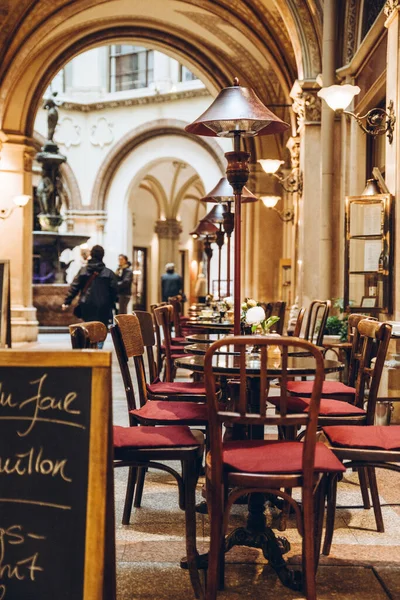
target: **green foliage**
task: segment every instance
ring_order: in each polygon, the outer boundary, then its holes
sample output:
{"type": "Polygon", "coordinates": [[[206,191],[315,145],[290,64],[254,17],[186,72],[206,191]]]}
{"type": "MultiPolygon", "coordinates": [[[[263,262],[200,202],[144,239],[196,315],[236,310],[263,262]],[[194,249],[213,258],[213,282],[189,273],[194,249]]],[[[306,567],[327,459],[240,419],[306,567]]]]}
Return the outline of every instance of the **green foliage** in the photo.
{"type": "Polygon", "coordinates": [[[347,315],[343,320],[336,316],[328,317],[325,328],[324,333],[328,335],[340,335],[340,342],[346,341],[347,337],[347,325],[348,319],[347,315]]]}

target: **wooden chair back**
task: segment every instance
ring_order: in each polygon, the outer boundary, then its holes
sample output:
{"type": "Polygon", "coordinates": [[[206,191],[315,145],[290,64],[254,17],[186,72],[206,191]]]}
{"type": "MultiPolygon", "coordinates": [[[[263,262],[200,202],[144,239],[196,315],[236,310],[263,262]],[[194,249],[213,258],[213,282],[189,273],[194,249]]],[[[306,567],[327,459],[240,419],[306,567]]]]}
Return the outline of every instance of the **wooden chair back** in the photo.
{"type": "MultiPolygon", "coordinates": [[[[138,408],[136,402],[131,374],[129,367],[129,359],[132,358],[134,362],[137,379],[140,406],[143,406],[147,401],[147,392],[143,357],[144,351],[144,346],[139,321],[135,314],[122,314],[115,316],[115,323],[111,328],[111,333],[120,368],[125,390],[128,407],[128,411],[138,408]]],[[[135,423],[131,420],[131,424],[135,423]]]]}
{"type": "Polygon", "coordinates": [[[167,383],[173,381],[172,370],[173,366],[171,346],[171,324],[173,317],[173,307],[170,305],[165,305],[163,306],[159,306],[153,310],[156,324],[162,331],[165,350],[165,355],[166,359],[165,364],[165,375],[164,379],[167,383]]]}
{"type": "Polygon", "coordinates": [[[74,349],[97,349],[99,343],[104,342],[107,336],[108,330],[104,323],[96,321],[88,322],[73,324],[69,325],[69,329],[72,347],[74,349]]]}
{"type": "Polygon", "coordinates": [[[357,327],[360,321],[365,319],[377,322],[377,318],[355,313],[353,313],[348,316],[347,343],[352,343],[348,372],[348,386],[355,387],[356,380],[359,363],[359,361],[355,358],[360,355],[361,349],[361,340],[359,336],[356,338],[356,342],[354,345],[354,335],[357,329],[357,327]]]}
{"type": "Polygon", "coordinates": [[[295,326],[293,333],[293,337],[300,337],[302,327],[306,310],[303,306],[299,310],[295,326]]]}
{"type": "Polygon", "coordinates": [[[249,346],[254,347],[254,336],[237,336],[230,339],[230,343],[241,353],[235,359],[239,364],[241,378],[236,381],[239,387],[237,405],[229,412],[220,409],[216,392],[216,377],[213,371],[212,360],[220,347],[226,345],[226,340],[220,340],[212,344],[207,351],[204,361],[204,370],[209,422],[209,440],[212,459],[212,480],[214,485],[220,485],[222,478],[222,423],[229,423],[240,425],[274,425],[280,427],[306,426],[303,455],[304,483],[312,487],[314,472],[314,460],[319,407],[324,374],[324,360],[321,352],[313,343],[292,337],[270,338],[257,337],[257,345],[259,349],[259,360],[246,353],[249,346]],[[315,377],[309,412],[298,414],[287,414],[288,393],[287,383],[290,376],[287,370],[293,357],[289,357],[289,349],[309,354],[308,361],[314,359],[315,377]],[[268,350],[269,346],[278,346],[281,352],[280,365],[281,369],[280,384],[280,413],[276,415],[275,410],[267,413],[268,383],[268,368],[274,368],[275,359],[268,358],[268,350]],[[251,359],[253,369],[255,360],[259,363],[260,371],[258,398],[252,397],[251,414],[248,408],[248,396],[246,366],[251,359]]]}
{"type": "Polygon", "coordinates": [[[378,391],[388,347],[390,341],[392,328],[390,324],[385,322],[381,323],[367,319],[363,319],[358,322],[354,335],[353,343],[354,355],[354,361],[356,372],[356,379],[355,383],[356,393],[355,404],[363,409],[365,396],[367,396],[367,414],[366,425],[372,425],[374,421],[378,391]],[[367,394],[367,385],[369,388],[367,394]]]}
{"type": "Polygon", "coordinates": [[[139,321],[143,342],[146,351],[148,364],[149,376],[150,382],[153,383],[157,377],[157,367],[154,356],[154,347],[156,342],[155,335],[153,317],[149,312],[143,311],[135,311],[134,313],[137,317],[139,321]]]}
{"type": "Polygon", "coordinates": [[[272,316],[276,316],[279,317],[279,321],[272,326],[270,331],[282,335],[284,326],[285,317],[286,303],[282,301],[278,301],[276,302],[270,302],[265,305],[265,309],[266,317],[268,318],[272,316]]]}
{"type": "Polygon", "coordinates": [[[154,311],[159,306],[165,305],[165,303],[158,304],[150,304],[150,310],[153,317],[155,334],[156,338],[156,346],[157,348],[156,353],[157,375],[159,377],[162,367],[162,357],[163,359],[162,346],[160,328],[156,322],[154,311]]]}
{"type": "Polygon", "coordinates": [[[322,347],[325,327],[331,306],[331,302],[329,300],[323,301],[319,300],[315,300],[311,302],[308,312],[304,334],[304,339],[311,342],[320,347],[322,347]]]}
{"type": "Polygon", "coordinates": [[[182,337],[181,319],[182,313],[182,307],[181,296],[174,296],[168,298],[168,302],[173,308],[173,324],[175,332],[175,337],[182,337]]]}

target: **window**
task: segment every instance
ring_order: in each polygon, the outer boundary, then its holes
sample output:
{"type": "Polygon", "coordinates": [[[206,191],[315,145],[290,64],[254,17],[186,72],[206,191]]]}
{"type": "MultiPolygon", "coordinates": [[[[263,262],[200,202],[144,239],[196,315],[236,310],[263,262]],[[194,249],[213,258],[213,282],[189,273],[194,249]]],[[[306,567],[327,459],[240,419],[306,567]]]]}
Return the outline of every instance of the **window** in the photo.
{"type": "Polygon", "coordinates": [[[154,74],[154,52],[145,48],[128,45],[113,45],[110,49],[110,92],[144,88],[153,82],[154,74]]]}
{"type": "Polygon", "coordinates": [[[180,64],[179,67],[179,82],[186,82],[191,81],[197,79],[197,77],[186,67],[180,64]]]}

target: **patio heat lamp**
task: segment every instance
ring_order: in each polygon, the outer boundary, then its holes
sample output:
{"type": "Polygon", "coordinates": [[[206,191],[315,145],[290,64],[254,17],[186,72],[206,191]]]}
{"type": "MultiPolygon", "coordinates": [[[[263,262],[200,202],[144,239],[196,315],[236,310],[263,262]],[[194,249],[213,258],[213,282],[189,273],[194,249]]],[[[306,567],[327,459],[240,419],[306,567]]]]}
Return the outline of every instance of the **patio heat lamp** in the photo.
{"type": "Polygon", "coordinates": [[[204,251],[206,255],[207,259],[207,295],[211,294],[210,293],[210,264],[213,253],[211,246],[211,242],[215,237],[218,231],[218,227],[213,223],[206,218],[202,218],[199,222],[195,229],[189,234],[195,239],[204,238],[204,251]]]}
{"type": "Polygon", "coordinates": [[[218,230],[215,234],[215,242],[218,248],[218,299],[221,300],[221,256],[222,248],[224,244],[224,240],[225,234],[222,228],[224,214],[227,210],[226,205],[220,204],[216,204],[207,214],[204,218],[218,226],[218,230]]]}
{"type": "Polygon", "coordinates": [[[234,272],[234,335],[240,335],[241,280],[241,267],[240,263],[241,251],[241,205],[243,188],[248,181],[249,173],[248,162],[251,154],[240,150],[241,137],[252,137],[256,135],[265,135],[280,134],[289,128],[289,124],[285,123],[270,111],[261,101],[252,89],[240,86],[238,78],[234,78],[233,86],[222,89],[210,107],[197,119],[185,128],[186,132],[204,136],[233,137],[234,151],[225,153],[228,164],[226,173],[229,184],[233,187],[235,205],[234,222],[235,243],[234,254],[235,261],[234,272]]]}
{"type": "MultiPolygon", "coordinates": [[[[231,238],[234,228],[234,215],[231,210],[234,199],[234,192],[232,187],[226,177],[222,177],[214,188],[204,197],[201,200],[205,202],[214,202],[226,204],[227,209],[223,214],[223,229],[227,236],[227,296],[230,296],[231,270],[231,238]]],[[[254,202],[258,200],[258,199],[248,188],[244,186],[242,191],[241,198],[241,203],[254,202]]]]}

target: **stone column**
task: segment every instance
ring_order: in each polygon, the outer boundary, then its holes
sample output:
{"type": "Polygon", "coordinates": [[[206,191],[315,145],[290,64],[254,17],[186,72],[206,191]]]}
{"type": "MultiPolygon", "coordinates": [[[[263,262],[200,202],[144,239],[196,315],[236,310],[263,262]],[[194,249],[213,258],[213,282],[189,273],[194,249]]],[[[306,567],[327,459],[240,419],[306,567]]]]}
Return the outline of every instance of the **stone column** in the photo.
{"type": "Polygon", "coordinates": [[[284,239],[286,251],[283,256],[291,259],[291,284],[290,288],[291,292],[290,296],[293,304],[298,293],[297,288],[298,256],[299,234],[299,204],[302,197],[303,178],[303,174],[300,163],[300,136],[295,137],[290,137],[286,145],[290,153],[291,159],[291,164],[292,172],[296,174],[297,180],[296,191],[290,194],[286,194],[285,199],[285,204],[284,209],[293,209],[293,221],[285,226],[285,239],[284,239]]]}
{"type": "MultiPolygon", "coordinates": [[[[246,203],[242,205],[242,298],[247,297],[254,298],[259,301],[274,301],[279,299],[278,283],[279,279],[279,260],[282,255],[282,222],[277,214],[265,207],[261,200],[254,202],[246,203]]],[[[276,179],[266,174],[259,163],[251,163],[249,179],[247,186],[257,197],[264,195],[282,195],[282,189],[276,179]]]]}
{"type": "Polygon", "coordinates": [[[182,229],[181,222],[173,218],[171,219],[159,220],[156,222],[155,231],[157,233],[159,240],[159,276],[165,272],[165,264],[172,261],[176,267],[176,271],[180,273],[179,239],[182,229]]]}
{"type": "Polygon", "coordinates": [[[297,271],[294,297],[299,296],[299,306],[308,306],[312,300],[320,297],[320,261],[319,257],[320,245],[318,232],[320,231],[322,216],[320,212],[321,166],[321,99],[316,95],[319,88],[315,81],[296,81],[290,94],[293,99],[293,110],[297,114],[300,156],[300,169],[303,179],[303,191],[302,196],[298,198],[297,271]]]}
{"type": "MultiPolygon", "coordinates": [[[[385,180],[389,190],[393,194],[396,204],[396,217],[394,224],[395,257],[399,257],[400,247],[400,220],[398,216],[400,184],[400,170],[397,165],[400,158],[400,52],[400,2],[397,0],[388,0],[384,8],[385,13],[387,17],[385,24],[388,30],[387,59],[386,80],[386,105],[392,100],[394,104],[394,110],[396,117],[395,130],[392,144],[390,145],[386,136],[386,161],[385,180]]],[[[400,321],[400,260],[394,261],[393,285],[394,287],[393,292],[394,318],[400,321]]]]}
{"type": "MultiPolygon", "coordinates": [[[[36,341],[38,333],[38,323],[36,317],[36,311],[32,303],[32,281],[33,239],[32,235],[33,223],[33,205],[31,200],[24,208],[16,208],[8,219],[0,222],[0,254],[1,258],[10,260],[11,282],[11,308],[12,342],[21,342],[36,341]]],[[[2,209],[14,206],[13,197],[25,194],[32,196],[32,158],[35,152],[27,139],[20,136],[7,136],[6,142],[2,145],[0,157],[0,188],[2,192],[2,209]]]]}

